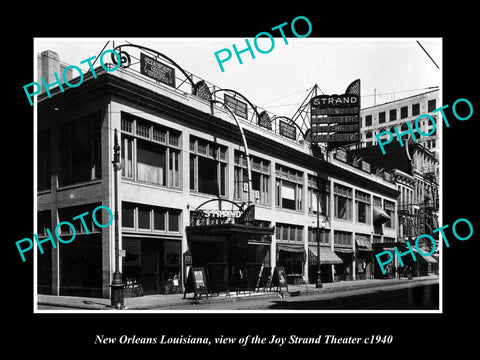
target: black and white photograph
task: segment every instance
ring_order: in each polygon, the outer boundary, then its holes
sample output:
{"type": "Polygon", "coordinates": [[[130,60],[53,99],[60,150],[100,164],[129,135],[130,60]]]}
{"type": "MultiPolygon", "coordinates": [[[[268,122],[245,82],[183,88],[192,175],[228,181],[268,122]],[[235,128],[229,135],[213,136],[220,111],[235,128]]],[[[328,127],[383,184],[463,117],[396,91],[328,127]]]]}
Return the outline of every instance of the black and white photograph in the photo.
{"type": "MultiPolygon", "coordinates": [[[[36,251],[37,310],[87,310],[230,311],[441,310],[439,287],[442,269],[439,239],[441,143],[436,124],[440,122],[441,78],[442,41],[434,38],[420,39],[307,39],[311,24],[307,17],[298,17],[292,24],[303,22],[308,33],[283,39],[264,33],[252,40],[228,39],[36,39],[38,81],[26,88],[29,99],[37,92],[37,247],[36,251]],[[335,62],[313,63],[308,54],[328,53],[335,62]],[[272,75],[294,73],[295,81],[272,75]],[[385,75],[394,67],[399,70],[393,80],[385,75]],[[210,59],[209,66],[199,66],[202,55],[210,59]],[[211,83],[210,72],[224,84],[211,83]],[[360,52],[364,55],[352,60],[351,54],[360,52]],[[320,85],[310,79],[323,79],[320,85]],[[291,60],[279,62],[280,56],[291,60]]],[[[18,245],[21,256],[27,255],[27,241],[18,245]]]]}
{"type": "Polygon", "coordinates": [[[24,142],[9,150],[20,181],[10,185],[16,224],[8,230],[7,254],[15,269],[13,281],[17,310],[39,343],[55,332],[64,347],[83,346],[82,352],[137,354],[143,351],[160,355],[185,350],[200,355],[267,350],[273,354],[315,351],[334,354],[339,349],[361,355],[401,350],[415,342],[423,342],[440,352],[449,340],[472,342],[472,335],[461,325],[473,312],[477,226],[475,179],[476,94],[470,89],[477,76],[465,38],[436,30],[333,32],[315,11],[252,16],[249,22],[233,21],[231,30],[225,18],[209,31],[190,24],[177,34],[174,30],[150,32],[132,31],[75,33],[35,33],[25,39],[26,47],[21,51],[24,73],[15,80],[16,107],[23,111],[16,122],[25,130],[24,142]]]}

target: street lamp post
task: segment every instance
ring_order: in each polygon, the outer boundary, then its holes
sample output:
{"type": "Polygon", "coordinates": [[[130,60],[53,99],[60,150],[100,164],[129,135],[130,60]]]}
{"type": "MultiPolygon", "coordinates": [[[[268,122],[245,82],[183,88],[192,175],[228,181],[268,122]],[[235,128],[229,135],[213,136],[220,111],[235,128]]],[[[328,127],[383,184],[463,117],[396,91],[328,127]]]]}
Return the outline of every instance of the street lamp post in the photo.
{"type": "Polygon", "coordinates": [[[111,306],[119,310],[124,309],[124,285],[122,277],[122,274],[119,269],[119,264],[121,256],[119,242],[119,231],[118,196],[118,171],[121,170],[122,166],[120,159],[120,147],[118,143],[117,129],[115,129],[114,136],[114,146],[113,161],[112,161],[114,173],[114,209],[115,231],[115,269],[111,285],[111,306]]]}

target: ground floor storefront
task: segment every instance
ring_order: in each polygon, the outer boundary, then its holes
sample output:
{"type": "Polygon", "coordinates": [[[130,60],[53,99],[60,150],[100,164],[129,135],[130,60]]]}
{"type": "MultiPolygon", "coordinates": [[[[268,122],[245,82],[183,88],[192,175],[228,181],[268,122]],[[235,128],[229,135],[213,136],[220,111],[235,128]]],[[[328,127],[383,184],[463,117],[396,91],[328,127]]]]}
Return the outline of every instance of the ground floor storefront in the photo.
{"type": "MultiPolygon", "coordinates": [[[[405,252],[409,250],[405,242],[395,242],[393,243],[377,243],[373,244],[374,254],[375,255],[385,252],[391,253],[392,261],[384,265],[385,274],[383,274],[379,265],[375,266],[375,278],[382,279],[389,279],[426,276],[431,275],[438,275],[439,271],[439,265],[438,261],[434,256],[430,255],[425,256],[417,252],[415,248],[411,248],[415,256],[415,261],[412,256],[412,255],[405,252]],[[406,253],[400,258],[399,254],[406,253]],[[395,247],[397,248],[397,252],[395,252],[395,247]]],[[[383,255],[385,262],[389,255],[383,255]]]]}
{"type": "Polygon", "coordinates": [[[261,272],[265,269],[271,274],[271,237],[274,232],[273,228],[260,226],[237,224],[212,224],[214,225],[190,226],[186,228],[188,248],[191,254],[191,264],[184,264],[184,274],[188,274],[190,265],[204,270],[209,291],[215,293],[227,291],[255,291],[260,286],[259,281],[261,272]]]}
{"type": "Polygon", "coordinates": [[[126,285],[126,296],[130,296],[156,294],[173,294],[181,292],[181,269],[180,265],[181,249],[181,241],[178,239],[167,239],[147,237],[136,237],[128,236],[123,239],[123,248],[125,251],[125,256],[123,259],[123,279],[126,285]]]}
{"type": "MultiPolygon", "coordinates": [[[[376,243],[372,245],[358,240],[353,247],[322,244],[298,242],[273,241],[274,228],[264,224],[243,224],[229,223],[185,227],[184,235],[174,236],[147,234],[124,231],[121,237],[123,253],[121,265],[123,280],[125,284],[125,298],[157,294],[179,294],[184,292],[188,273],[191,266],[204,269],[208,291],[215,293],[233,291],[262,291],[270,287],[276,269],[282,269],[287,285],[314,284],[318,282],[319,270],[321,283],[373,279],[392,279],[400,277],[433,275],[438,274],[438,261],[432,256],[417,255],[417,261],[413,261],[410,255],[402,257],[405,267],[399,266],[399,260],[394,250],[395,245],[401,253],[407,250],[405,243],[376,243]],[[374,255],[384,251],[390,251],[394,260],[386,266],[386,273],[382,274],[374,255]]],[[[110,281],[102,269],[103,258],[111,256],[102,247],[102,234],[98,232],[87,235],[77,235],[79,240],[55,250],[46,250],[44,254],[38,257],[38,293],[52,295],[106,297],[104,288],[109,288],[110,281]],[[58,266],[58,272],[53,271],[58,266]]]]}

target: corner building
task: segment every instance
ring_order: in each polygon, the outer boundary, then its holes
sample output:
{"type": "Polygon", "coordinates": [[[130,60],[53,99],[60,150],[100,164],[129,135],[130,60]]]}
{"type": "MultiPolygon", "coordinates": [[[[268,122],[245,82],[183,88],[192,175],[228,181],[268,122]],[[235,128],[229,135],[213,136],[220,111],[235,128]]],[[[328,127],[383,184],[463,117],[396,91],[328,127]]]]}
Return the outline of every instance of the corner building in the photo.
{"type": "MultiPolygon", "coordinates": [[[[115,261],[115,223],[102,229],[85,217],[88,233],[79,221],[71,218],[103,205],[115,210],[115,188],[117,184],[122,257],[121,270],[125,282],[141,284],[145,295],[182,292],[187,272],[186,255],[191,255],[192,265],[206,267],[225,266],[229,279],[246,267],[259,271],[261,267],[283,266],[289,283],[317,282],[317,211],[320,211],[320,263],[323,282],[372,278],[376,267],[372,246],[374,242],[395,242],[397,231],[397,191],[393,177],[374,173],[366,163],[359,169],[342,160],[342,153],[313,156],[310,142],[300,138],[295,140],[238,116],[250,153],[251,193],[249,187],[246,151],[235,119],[229,111],[189,91],[153,80],[130,66],[109,72],[98,66],[95,79],[87,72],[82,84],[74,88],[65,87],[64,92],[51,88],[52,98],[44,93],[38,97],[37,208],[37,233],[40,240],[46,237],[46,228],[53,230],[61,221],[71,221],[76,231],[75,241],[37,254],[38,292],[57,295],[109,297],[115,261]],[[122,166],[115,185],[112,163],[115,129],[118,134],[122,166]],[[245,213],[249,193],[254,210],[247,221],[239,221],[245,213]]],[[[70,239],[72,230],[67,226],[60,229],[60,236],[70,239]]],[[[103,224],[108,222],[108,214],[104,214],[103,224]]]]}

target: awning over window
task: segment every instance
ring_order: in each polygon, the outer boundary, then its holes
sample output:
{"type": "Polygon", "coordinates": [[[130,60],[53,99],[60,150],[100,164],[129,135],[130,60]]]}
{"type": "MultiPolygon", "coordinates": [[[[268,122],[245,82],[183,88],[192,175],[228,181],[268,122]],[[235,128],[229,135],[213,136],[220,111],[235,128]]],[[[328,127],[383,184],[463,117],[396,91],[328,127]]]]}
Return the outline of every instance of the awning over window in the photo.
{"type": "Polygon", "coordinates": [[[373,221],[378,224],[380,223],[384,223],[390,220],[390,216],[381,208],[377,206],[374,206],[373,209],[373,221]]]}
{"type": "Polygon", "coordinates": [[[356,239],[356,243],[358,250],[369,251],[373,251],[373,250],[368,240],[360,239],[356,239]]]}
{"type": "Polygon", "coordinates": [[[429,263],[437,263],[437,260],[431,256],[429,255],[425,256],[422,257],[429,263]]]}
{"type": "Polygon", "coordinates": [[[277,243],[277,250],[280,251],[293,252],[297,252],[299,253],[304,252],[304,248],[303,244],[297,244],[299,245],[293,244],[285,244],[277,243]]]}
{"type": "MultiPolygon", "coordinates": [[[[320,263],[323,264],[340,264],[344,262],[328,247],[326,247],[320,246],[320,263]]],[[[315,265],[318,263],[317,248],[316,246],[309,246],[309,264],[311,264],[315,265]]]]}
{"type": "Polygon", "coordinates": [[[346,253],[352,253],[355,251],[351,248],[345,248],[339,247],[335,247],[334,250],[335,252],[346,253]]]}

